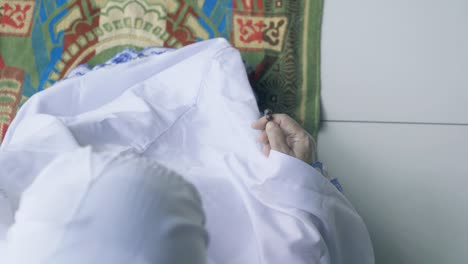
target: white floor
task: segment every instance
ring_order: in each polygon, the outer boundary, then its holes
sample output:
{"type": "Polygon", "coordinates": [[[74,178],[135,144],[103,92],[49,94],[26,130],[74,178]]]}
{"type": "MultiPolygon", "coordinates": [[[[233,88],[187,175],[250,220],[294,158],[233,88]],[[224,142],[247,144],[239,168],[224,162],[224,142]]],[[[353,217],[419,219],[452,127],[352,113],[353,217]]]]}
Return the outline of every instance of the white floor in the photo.
{"type": "Polygon", "coordinates": [[[320,159],[327,165],[331,174],[339,176],[346,193],[368,225],[374,245],[377,264],[441,264],[457,264],[468,263],[468,26],[468,0],[325,0],[325,6],[322,43],[322,85],[323,123],[318,142],[320,159]]]}

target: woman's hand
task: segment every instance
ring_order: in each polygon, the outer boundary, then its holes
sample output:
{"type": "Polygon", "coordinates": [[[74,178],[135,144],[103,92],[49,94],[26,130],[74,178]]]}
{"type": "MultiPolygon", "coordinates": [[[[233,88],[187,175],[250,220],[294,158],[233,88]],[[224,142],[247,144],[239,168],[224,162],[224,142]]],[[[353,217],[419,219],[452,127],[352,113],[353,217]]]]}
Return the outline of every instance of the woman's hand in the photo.
{"type": "Polygon", "coordinates": [[[268,122],[266,116],[263,116],[252,124],[252,128],[263,131],[262,132],[258,139],[259,142],[264,144],[263,152],[267,155],[269,155],[271,149],[275,150],[302,160],[311,165],[316,159],[316,143],[312,136],[306,131],[294,120],[286,114],[272,114],[273,120],[268,122]]]}

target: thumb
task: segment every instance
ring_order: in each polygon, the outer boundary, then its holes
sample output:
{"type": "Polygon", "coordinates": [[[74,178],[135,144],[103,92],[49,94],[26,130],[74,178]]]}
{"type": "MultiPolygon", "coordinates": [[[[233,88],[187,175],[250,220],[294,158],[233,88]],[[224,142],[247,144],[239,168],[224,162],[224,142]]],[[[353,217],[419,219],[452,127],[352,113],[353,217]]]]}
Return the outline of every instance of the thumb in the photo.
{"type": "Polygon", "coordinates": [[[292,152],[288,145],[286,139],[286,137],[283,132],[281,128],[274,122],[271,121],[266,124],[266,132],[271,149],[281,152],[288,155],[292,152]]]}

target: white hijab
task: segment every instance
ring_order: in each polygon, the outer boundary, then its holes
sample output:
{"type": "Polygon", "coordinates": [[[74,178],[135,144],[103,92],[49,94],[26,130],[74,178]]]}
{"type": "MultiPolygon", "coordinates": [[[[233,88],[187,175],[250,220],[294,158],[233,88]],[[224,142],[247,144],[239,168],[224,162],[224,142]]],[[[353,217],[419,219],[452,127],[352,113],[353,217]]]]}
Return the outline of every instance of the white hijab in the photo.
{"type": "Polygon", "coordinates": [[[22,108],[8,131],[0,152],[0,167],[8,169],[0,176],[6,178],[3,189],[9,189],[13,197],[21,197],[22,192],[48,163],[66,153],[88,145],[98,152],[104,150],[121,155],[132,153],[154,160],[182,175],[197,188],[201,196],[207,219],[206,225],[210,238],[207,254],[212,263],[292,263],[348,263],[365,264],[374,262],[372,247],[365,224],[346,198],[309,164],[275,151],[268,157],[263,156],[255,139],[259,133],[250,128],[250,124],[259,117],[259,112],[238,51],[233,48],[223,39],[213,39],[160,55],[90,72],[82,77],[65,80],[31,98],[22,108]]]}

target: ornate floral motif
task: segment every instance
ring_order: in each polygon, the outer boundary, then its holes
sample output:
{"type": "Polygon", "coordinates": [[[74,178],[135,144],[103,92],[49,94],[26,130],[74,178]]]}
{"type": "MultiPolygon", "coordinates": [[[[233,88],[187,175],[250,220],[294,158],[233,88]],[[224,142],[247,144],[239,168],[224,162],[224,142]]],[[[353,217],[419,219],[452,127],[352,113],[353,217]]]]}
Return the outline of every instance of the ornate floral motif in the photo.
{"type": "Polygon", "coordinates": [[[253,41],[260,43],[264,41],[268,42],[270,45],[275,46],[280,43],[280,29],[285,23],[285,19],[280,19],[276,21],[269,21],[269,24],[267,24],[262,20],[255,22],[251,19],[243,20],[239,18],[235,21],[240,25],[240,34],[239,39],[245,43],[249,43],[253,41]]]}
{"type": "Polygon", "coordinates": [[[5,3],[2,9],[2,15],[0,18],[0,24],[3,28],[7,25],[8,25],[15,28],[23,28],[25,24],[26,15],[26,11],[30,10],[32,6],[33,5],[27,4],[22,7],[20,4],[15,4],[14,7],[9,5],[8,3],[5,3]]]}
{"type": "Polygon", "coordinates": [[[3,1],[0,1],[0,35],[19,35],[24,36],[29,34],[33,13],[34,1],[9,1],[2,4],[3,1]]]}
{"type": "Polygon", "coordinates": [[[267,27],[265,24],[265,28],[263,32],[263,39],[270,44],[274,46],[279,44],[280,42],[280,28],[286,23],[284,19],[281,19],[277,21],[270,21],[269,25],[267,27]]]}
{"type": "Polygon", "coordinates": [[[287,28],[287,18],[282,16],[270,17],[235,14],[235,23],[233,29],[233,40],[236,47],[242,50],[251,51],[261,49],[269,49],[281,52],[287,28]]]}
{"type": "Polygon", "coordinates": [[[249,19],[245,21],[239,18],[235,21],[240,25],[240,35],[239,39],[244,42],[248,43],[254,41],[258,41],[260,44],[263,39],[263,31],[264,23],[263,21],[259,21],[255,23],[254,23],[252,19],[249,19]]]}
{"type": "Polygon", "coordinates": [[[22,83],[24,79],[24,71],[18,68],[12,67],[4,67],[0,69],[0,143],[8,127],[16,113],[18,106],[20,102],[22,89],[22,83]]]}

